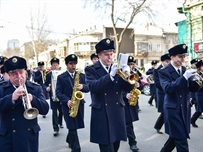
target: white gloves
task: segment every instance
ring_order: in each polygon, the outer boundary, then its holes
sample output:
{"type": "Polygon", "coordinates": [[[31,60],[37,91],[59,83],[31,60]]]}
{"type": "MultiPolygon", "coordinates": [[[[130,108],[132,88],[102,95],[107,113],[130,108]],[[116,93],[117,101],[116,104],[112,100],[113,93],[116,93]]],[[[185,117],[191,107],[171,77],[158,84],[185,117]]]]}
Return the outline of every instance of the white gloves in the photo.
{"type": "Polygon", "coordinates": [[[117,67],[117,63],[114,63],[111,67],[110,75],[114,77],[116,75],[117,67]]]}
{"type": "Polygon", "coordinates": [[[130,67],[127,65],[120,67],[122,68],[122,72],[127,73],[125,72],[130,73],[130,67]]]}
{"type": "Polygon", "coordinates": [[[195,74],[192,78],[191,76],[191,80],[193,81],[199,81],[201,76],[196,73],[195,74]]]}
{"type": "Polygon", "coordinates": [[[190,77],[194,76],[197,70],[195,69],[190,69],[186,71],[183,75],[187,81],[190,77]]]}

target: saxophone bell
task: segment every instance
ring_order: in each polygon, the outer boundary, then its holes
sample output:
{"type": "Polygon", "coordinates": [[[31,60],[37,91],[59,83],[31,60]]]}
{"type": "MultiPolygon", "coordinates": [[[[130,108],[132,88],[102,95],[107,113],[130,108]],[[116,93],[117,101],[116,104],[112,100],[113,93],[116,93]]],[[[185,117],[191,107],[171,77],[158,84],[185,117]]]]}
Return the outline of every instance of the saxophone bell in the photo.
{"type": "Polygon", "coordinates": [[[76,96],[74,97],[78,100],[80,100],[84,99],[84,94],[80,91],[76,91],[74,95],[76,96]]]}

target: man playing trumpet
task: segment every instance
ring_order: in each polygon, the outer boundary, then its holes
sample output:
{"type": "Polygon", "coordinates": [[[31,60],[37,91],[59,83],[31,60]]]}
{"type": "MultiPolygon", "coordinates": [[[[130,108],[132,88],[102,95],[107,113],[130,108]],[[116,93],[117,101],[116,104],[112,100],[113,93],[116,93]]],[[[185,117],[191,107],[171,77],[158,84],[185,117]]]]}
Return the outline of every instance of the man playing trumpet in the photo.
{"type": "Polygon", "coordinates": [[[0,151],[4,152],[19,151],[34,152],[38,152],[38,138],[40,129],[37,118],[29,119],[24,115],[25,110],[30,110],[26,108],[22,105],[30,103],[33,108],[36,108],[40,115],[44,115],[48,114],[49,106],[43,94],[42,95],[42,90],[40,86],[31,82],[26,78],[26,73],[27,65],[25,59],[17,56],[13,56],[6,61],[4,65],[5,72],[7,72],[10,78],[9,81],[5,81],[1,83],[0,90],[0,132],[0,151]],[[25,88],[20,85],[25,85],[25,88]],[[22,102],[25,101],[25,103],[22,102]]]}

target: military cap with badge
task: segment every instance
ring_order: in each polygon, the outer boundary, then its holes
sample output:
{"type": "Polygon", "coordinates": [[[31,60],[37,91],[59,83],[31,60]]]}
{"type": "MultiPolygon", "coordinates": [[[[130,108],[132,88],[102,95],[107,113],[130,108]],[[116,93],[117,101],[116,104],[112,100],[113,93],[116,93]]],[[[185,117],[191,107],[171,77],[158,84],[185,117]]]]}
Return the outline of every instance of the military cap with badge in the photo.
{"type": "Polygon", "coordinates": [[[194,60],[193,58],[190,62],[190,64],[195,64],[199,61],[198,60],[196,57],[194,60]]]}
{"type": "Polygon", "coordinates": [[[97,54],[96,53],[92,53],[94,54],[91,54],[90,59],[93,60],[93,58],[99,58],[97,54]]]}
{"type": "Polygon", "coordinates": [[[39,61],[41,62],[38,62],[38,66],[44,66],[44,62],[43,61],[39,61]]]}
{"type": "Polygon", "coordinates": [[[196,63],[196,67],[199,68],[203,65],[203,61],[201,60],[200,60],[196,63]]]}
{"type": "Polygon", "coordinates": [[[182,56],[186,56],[188,47],[184,44],[179,44],[173,47],[168,50],[169,51],[169,55],[172,56],[178,55],[182,56]]]}
{"type": "Polygon", "coordinates": [[[27,69],[27,64],[25,59],[21,57],[15,56],[12,57],[6,60],[4,64],[4,68],[5,72],[12,72],[16,70],[27,69]]]}
{"type": "Polygon", "coordinates": [[[68,55],[65,59],[65,63],[68,64],[70,62],[76,62],[76,65],[78,61],[78,57],[74,54],[72,54],[68,55]]]}
{"type": "Polygon", "coordinates": [[[114,45],[114,41],[109,38],[104,38],[106,39],[103,39],[99,42],[97,43],[95,47],[96,51],[97,54],[101,52],[114,51],[115,50],[114,45]]]}
{"type": "Polygon", "coordinates": [[[54,57],[55,58],[52,58],[50,62],[52,66],[53,63],[58,63],[59,65],[60,62],[58,58],[54,57]]]}
{"type": "Polygon", "coordinates": [[[151,65],[156,65],[158,62],[159,61],[153,60],[151,63],[151,65]]]}
{"type": "Polygon", "coordinates": [[[171,59],[168,53],[163,55],[162,55],[160,59],[162,60],[160,61],[170,60],[171,60],[171,59]]]}
{"type": "Polygon", "coordinates": [[[135,61],[133,56],[129,55],[128,60],[128,64],[135,64],[135,61]]]}

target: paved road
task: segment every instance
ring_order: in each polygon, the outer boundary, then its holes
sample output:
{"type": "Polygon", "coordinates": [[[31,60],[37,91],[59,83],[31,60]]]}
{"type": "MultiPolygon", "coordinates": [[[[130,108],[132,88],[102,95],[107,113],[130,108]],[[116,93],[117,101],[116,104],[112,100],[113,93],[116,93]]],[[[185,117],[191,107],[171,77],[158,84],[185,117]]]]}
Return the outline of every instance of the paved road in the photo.
{"type": "MultiPolygon", "coordinates": [[[[168,136],[167,134],[157,134],[153,127],[156,120],[159,114],[154,106],[150,106],[147,102],[150,96],[140,95],[139,103],[141,110],[139,114],[140,121],[134,122],[134,129],[137,139],[139,149],[140,148],[139,152],[159,152],[166,140],[167,140],[168,136]]],[[[40,152],[72,152],[65,141],[67,133],[67,129],[65,128],[61,129],[58,137],[53,137],[53,131],[51,121],[51,109],[46,118],[42,118],[42,116],[39,116],[39,122],[41,127],[39,144],[40,148],[40,152]]],[[[89,140],[89,134],[90,114],[90,110],[89,106],[90,102],[90,97],[88,92],[85,96],[86,103],[85,116],[85,128],[78,130],[78,133],[82,150],[82,152],[99,152],[98,144],[90,143],[89,140]]],[[[203,119],[198,119],[197,123],[199,128],[191,128],[190,141],[188,139],[190,152],[203,152],[203,119]]],[[[129,148],[128,143],[122,140],[120,147],[119,152],[132,152],[129,148]]],[[[192,111],[194,112],[194,107],[192,107],[192,111]]],[[[164,128],[161,129],[164,131],[164,128]]],[[[65,122],[64,125],[65,127],[65,122]]]]}

